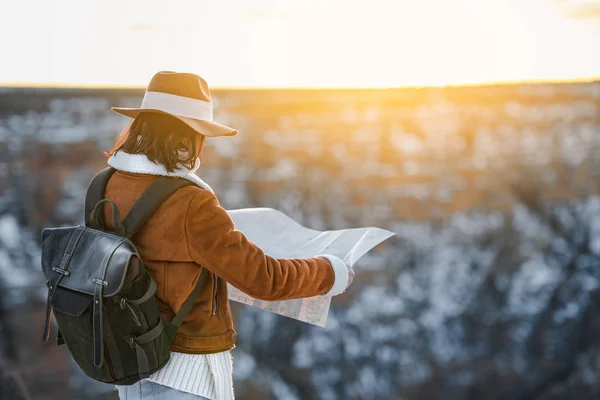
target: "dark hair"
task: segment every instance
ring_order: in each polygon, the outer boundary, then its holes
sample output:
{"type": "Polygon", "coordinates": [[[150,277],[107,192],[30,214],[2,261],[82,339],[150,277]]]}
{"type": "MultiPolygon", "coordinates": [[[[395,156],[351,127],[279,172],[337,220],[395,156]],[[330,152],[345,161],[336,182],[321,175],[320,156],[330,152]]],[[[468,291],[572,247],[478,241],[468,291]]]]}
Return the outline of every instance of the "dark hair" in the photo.
{"type": "Polygon", "coordinates": [[[111,150],[105,154],[110,157],[120,150],[130,154],[145,154],[150,161],[164,165],[168,172],[172,172],[178,168],[178,164],[190,169],[194,167],[196,158],[200,157],[204,143],[204,136],[200,134],[178,119],[165,114],[150,112],[142,112],[135,119],[131,125],[124,129],[120,135],[116,138],[115,143],[111,150]]]}

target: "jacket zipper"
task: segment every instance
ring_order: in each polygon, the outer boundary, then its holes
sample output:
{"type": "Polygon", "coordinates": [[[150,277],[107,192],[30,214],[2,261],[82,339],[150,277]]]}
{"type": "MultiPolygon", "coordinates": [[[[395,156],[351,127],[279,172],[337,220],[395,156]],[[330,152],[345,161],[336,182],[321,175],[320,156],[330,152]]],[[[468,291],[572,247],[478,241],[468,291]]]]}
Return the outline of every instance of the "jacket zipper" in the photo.
{"type": "Polygon", "coordinates": [[[212,315],[215,316],[217,312],[217,306],[218,286],[218,278],[215,273],[214,276],[214,281],[213,300],[213,310],[212,315]]]}

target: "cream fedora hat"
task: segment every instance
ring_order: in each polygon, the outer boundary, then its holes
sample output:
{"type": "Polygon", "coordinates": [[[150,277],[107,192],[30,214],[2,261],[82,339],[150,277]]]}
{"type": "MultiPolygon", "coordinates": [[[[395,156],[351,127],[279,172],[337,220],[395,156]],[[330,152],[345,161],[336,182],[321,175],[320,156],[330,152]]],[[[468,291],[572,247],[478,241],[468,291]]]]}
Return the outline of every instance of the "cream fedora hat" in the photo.
{"type": "Polygon", "coordinates": [[[180,120],[199,133],[208,137],[227,136],[234,136],[238,133],[235,129],[213,122],[213,104],[208,85],[204,79],[197,75],[188,73],[179,73],[168,71],[161,71],[154,75],[146,89],[141,106],[137,108],[130,108],[112,107],[111,109],[117,113],[135,119],[141,112],[152,112],[168,114],[180,120]]]}

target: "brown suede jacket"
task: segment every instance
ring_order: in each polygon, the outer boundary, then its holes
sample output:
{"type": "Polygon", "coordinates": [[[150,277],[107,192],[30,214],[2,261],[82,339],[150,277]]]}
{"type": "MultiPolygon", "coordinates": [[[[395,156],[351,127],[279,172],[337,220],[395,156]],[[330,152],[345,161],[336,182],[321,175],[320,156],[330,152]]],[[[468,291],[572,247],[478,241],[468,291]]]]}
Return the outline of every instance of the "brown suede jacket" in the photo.
{"type": "MultiPolygon", "coordinates": [[[[319,257],[306,259],[275,259],[268,256],[241,233],[235,229],[232,221],[213,193],[195,186],[189,186],[181,189],[168,198],[133,238],[148,271],[157,284],[156,296],[163,319],[170,320],[179,309],[194,287],[204,267],[211,272],[191,312],[181,327],[171,346],[172,351],[200,354],[221,352],[235,348],[236,335],[229,304],[227,282],[254,298],[271,301],[299,298],[325,294],[334,285],[335,275],[331,262],[326,258],[319,257]]],[[[150,175],[117,171],[107,185],[105,197],[116,203],[123,218],[146,188],[151,184],[156,176],[150,175]]],[[[109,206],[105,211],[107,225],[112,217],[109,206]]]]}

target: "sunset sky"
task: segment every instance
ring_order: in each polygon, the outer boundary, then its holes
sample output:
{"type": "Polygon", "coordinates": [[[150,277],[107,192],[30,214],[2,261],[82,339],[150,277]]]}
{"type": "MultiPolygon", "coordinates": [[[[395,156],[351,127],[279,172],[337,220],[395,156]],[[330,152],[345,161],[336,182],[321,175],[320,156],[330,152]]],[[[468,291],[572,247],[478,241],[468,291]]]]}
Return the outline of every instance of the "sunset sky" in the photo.
{"type": "Polygon", "coordinates": [[[157,2],[148,0],[20,0],[0,2],[0,82],[12,84],[95,85],[144,85],[157,70],[195,72],[205,77],[212,86],[383,87],[459,84],[502,81],[578,79],[600,77],[600,0],[370,0],[366,1],[340,0],[173,0],[157,2]]]}

